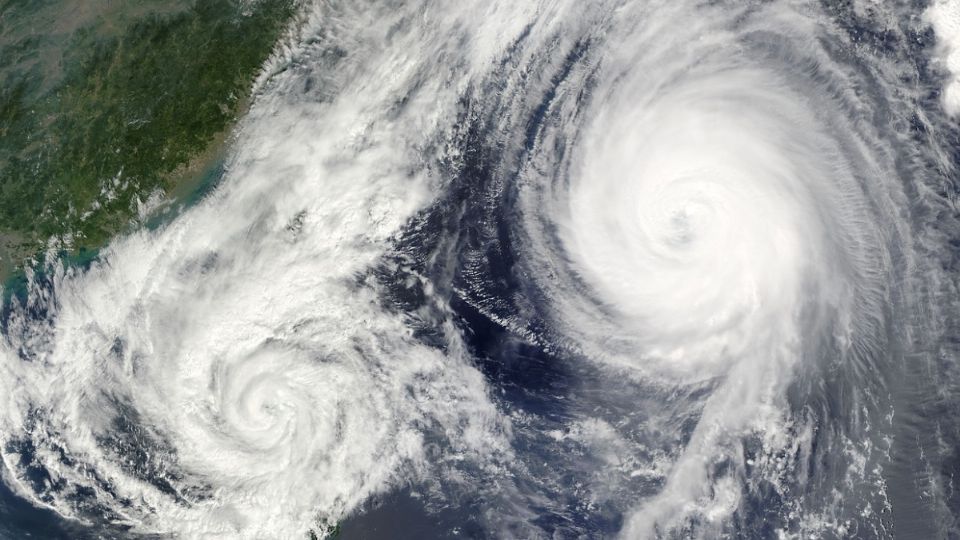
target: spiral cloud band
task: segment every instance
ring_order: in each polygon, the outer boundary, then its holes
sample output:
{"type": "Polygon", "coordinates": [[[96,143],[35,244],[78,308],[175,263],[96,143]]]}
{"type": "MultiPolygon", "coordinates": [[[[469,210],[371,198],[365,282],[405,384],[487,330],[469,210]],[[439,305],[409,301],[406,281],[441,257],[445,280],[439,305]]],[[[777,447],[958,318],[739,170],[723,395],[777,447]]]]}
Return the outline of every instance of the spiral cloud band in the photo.
{"type": "Polygon", "coordinates": [[[55,263],[36,270],[6,306],[0,364],[3,483],[11,493],[85,533],[184,537],[303,538],[341,528],[344,537],[375,537],[381,522],[404,522],[418,535],[522,538],[943,537],[955,531],[960,502],[950,489],[960,441],[958,350],[956,174],[959,158],[953,76],[955,1],[898,7],[872,3],[624,1],[420,2],[309,2],[265,69],[217,189],[163,225],[116,239],[87,269],[55,263]]]}
{"type": "MultiPolygon", "coordinates": [[[[877,338],[873,307],[878,306],[886,273],[883,246],[873,227],[864,183],[890,183],[891,175],[860,152],[864,142],[851,126],[828,124],[827,110],[813,110],[804,98],[824,91],[814,85],[766,70],[761,58],[752,60],[749,41],[740,54],[716,53],[736,45],[720,35],[688,47],[682,56],[656,46],[661,35],[638,35],[628,49],[643,52],[641,57],[616,58],[610,65],[629,69],[610,91],[598,82],[595,112],[572,148],[568,172],[548,207],[559,222],[559,234],[570,271],[584,282],[603,312],[584,321],[584,310],[559,303],[558,316],[569,320],[570,329],[587,328],[586,342],[591,356],[608,357],[635,369],[682,380],[725,375],[726,379],[707,403],[691,442],[669,476],[664,492],[631,519],[631,531],[638,533],[686,511],[692,499],[704,507],[697,511],[713,519],[736,510],[739,488],[732,481],[707,488],[710,461],[723,458],[735,439],[754,430],[775,447],[784,402],[782,396],[797,364],[831,332],[842,357],[875,348],[877,338]]],[[[755,15],[769,29],[779,12],[755,15]]],[[[711,29],[692,24],[690,39],[711,29]]],[[[770,45],[757,35],[757,48],[770,45]]],[[[704,18],[714,24],[721,13],[704,18]]]]}
{"type": "MultiPolygon", "coordinates": [[[[294,72],[268,82],[240,137],[222,189],[162,230],[140,232],[116,243],[86,272],[54,270],[46,285],[35,279],[24,305],[15,307],[7,322],[8,343],[3,349],[4,462],[12,487],[40,505],[83,523],[185,537],[292,538],[331,527],[371,493],[424,472],[428,438],[451,438],[445,452],[490,457],[504,450],[500,424],[478,373],[456,354],[456,338],[442,351],[416,343],[402,317],[382,310],[374,289],[357,282],[357,276],[378,257],[387,239],[422,202],[431,179],[426,173],[409,174],[408,152],[395,146],[399,128],[422,122],[425,130],[436,129],[417,106],[410,118],[382,119],[391,98],[422,75],[423,66],[394,57],[400,50],[345,60],[341,79],[328,81],[322,92],[343,85],[350,107],[333,106],[320,95],[303,96],[296,92],[313,73],[317,51],[295,50],[276,60],[294,72]],[[367,87],[371,78],[394,81],[401,88],[367,87]],[[309,64],[308,74],[294,73],[296,61],[309,64]]],[[[383,21],[365,29],[373,35],[390,27],[383,21]]],[[[331,14],[322,6],[314,16],[325,20],[331,14]]],[[[432,108],[438,105],[435,92],[425,94],[432,108]]],[[[353,21],[344,32],[354,33],[362,21],[353,21]]]]}

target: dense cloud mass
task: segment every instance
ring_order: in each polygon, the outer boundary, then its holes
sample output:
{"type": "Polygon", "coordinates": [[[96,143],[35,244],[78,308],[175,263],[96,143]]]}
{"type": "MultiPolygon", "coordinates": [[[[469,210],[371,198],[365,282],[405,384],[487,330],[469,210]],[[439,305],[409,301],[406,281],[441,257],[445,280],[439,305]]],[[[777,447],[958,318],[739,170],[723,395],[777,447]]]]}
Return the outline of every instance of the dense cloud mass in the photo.
{"type": "Polygon", "coordinates": [[[265,69],[216,189],[170,222],[117,239],[87,268],[55,263],[33,271],[28,288],[10,294],[0,347],[0,431],[5,489],[85,535],[306,539],[340,526],[344,537],[362,537],[372,521],[411,512],[420,536],[555,538],[600,537],[942,537],[957,533],[960,500],[952,487],[960,446],[956,196],[960,147],[958,77],[960,6],[953,0],[911,3],[596,1],[526,1],[309,2],[265,69]]]}

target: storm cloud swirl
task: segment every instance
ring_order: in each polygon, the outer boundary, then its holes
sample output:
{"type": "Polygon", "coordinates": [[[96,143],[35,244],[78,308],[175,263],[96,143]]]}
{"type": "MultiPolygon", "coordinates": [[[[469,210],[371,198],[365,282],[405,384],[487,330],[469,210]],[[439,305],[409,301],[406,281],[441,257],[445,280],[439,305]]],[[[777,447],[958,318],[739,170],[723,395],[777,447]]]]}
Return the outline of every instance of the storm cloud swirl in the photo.
{"type": "Polygon", "coordinates": [[[960,501],[952,486],[960,444],[957,275],[960,234],[955,207],[960,149],[955,100],[960,14],[958,3],[617,1],[443,2],[309,2],[265,69],[216,189],[167,223],[116,239],[91,265],[39,267],[7,303],[0,349],[0,430],[5,490],[60,519],[74,534],[238,538],[305,538],[340,525],[346,538],[402,505],[432,536],[547,538],[604,537],[943,537],[956,532],[960,501]]]}

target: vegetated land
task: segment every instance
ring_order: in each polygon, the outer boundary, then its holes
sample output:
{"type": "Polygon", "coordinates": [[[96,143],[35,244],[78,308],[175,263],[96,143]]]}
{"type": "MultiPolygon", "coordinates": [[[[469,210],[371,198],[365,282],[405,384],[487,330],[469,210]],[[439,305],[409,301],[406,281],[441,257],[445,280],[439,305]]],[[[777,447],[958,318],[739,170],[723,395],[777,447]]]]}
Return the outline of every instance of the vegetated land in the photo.
{"type": "Polygon", "coordinates": [[[52,237],[72,252],[97,248],[128,225],[137,213],[137,201],[158,190],[169,194],[192,161],[210,154],[211,146],[223,143],[223,136],[242,109],[255,78],[294,13],[294,0],[141,0],[134,2],[111,0],[0,0],[0,257],[5,273],[25,258],[38,254],[52,237]]]}

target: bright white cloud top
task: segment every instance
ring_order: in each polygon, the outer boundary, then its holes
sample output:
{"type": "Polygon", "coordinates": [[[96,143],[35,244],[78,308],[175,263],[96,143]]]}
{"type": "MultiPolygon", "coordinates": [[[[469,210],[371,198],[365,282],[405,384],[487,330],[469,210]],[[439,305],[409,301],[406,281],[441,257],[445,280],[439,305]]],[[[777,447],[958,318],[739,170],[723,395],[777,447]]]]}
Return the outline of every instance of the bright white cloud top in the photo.
{"type": "Polygon", "coordinates": [[[939,101],[940,74],[960,74],[957,1],[936,0],[924,14],[862,1],[848,8],[819,2],[533,1],[404,2],[311,2],[265,70],[252,111],[241,125],[222,181],[210,195],[166,225],[119,238],[87,269],[53,267],[39,273],[9,307],[0,352],[0,427],[4,484],[34,504],[91,527],[193,538],[303,538],[358,519],[392,494],[407,493],[429,514],[443,514],[457,533],[494,537],[794,537],[934,535],[954,530],[950,463],[960,442],[958,348],[956,145],[957,82],[950,79],[939,101]],[[931,25],[938,44],[923,41],[931,25]]]}

